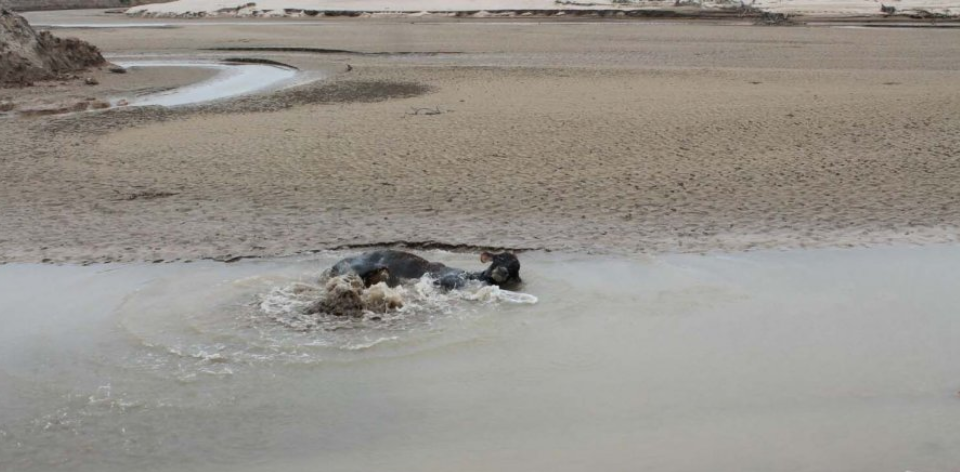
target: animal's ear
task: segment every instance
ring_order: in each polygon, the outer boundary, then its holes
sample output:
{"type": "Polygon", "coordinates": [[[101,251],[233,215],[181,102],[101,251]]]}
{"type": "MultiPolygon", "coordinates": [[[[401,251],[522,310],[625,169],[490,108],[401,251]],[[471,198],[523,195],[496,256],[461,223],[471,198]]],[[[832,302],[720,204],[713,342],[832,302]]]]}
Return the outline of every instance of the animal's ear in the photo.
{"type": "Polygon", "coordinates": [[[487,252],[482,252],[480,256],[480,259],[481,263],[487,263],[493,260],[493,256],[491,253],[487,252]]]}

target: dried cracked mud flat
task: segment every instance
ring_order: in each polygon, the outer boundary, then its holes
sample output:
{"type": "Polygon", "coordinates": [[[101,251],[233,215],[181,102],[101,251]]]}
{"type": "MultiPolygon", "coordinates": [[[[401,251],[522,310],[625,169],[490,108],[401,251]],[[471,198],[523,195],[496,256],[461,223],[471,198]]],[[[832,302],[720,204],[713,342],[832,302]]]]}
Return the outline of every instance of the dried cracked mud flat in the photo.
{"type": "MultiPolygon", "coordinates": [[[[492,247],[614,253],[689,252],[956,241],[960,224],[960,87],[960,43],[955,30],[849,29],[806,27],[776,28],[700,24],[582,23],[523,24],[443,21],[348,20],[302,23],[176,25],[170,28],[78,29],[64,31],[99,46],[109,57],[247,57],[273,60],[329,76],[310,85],[203,106],[123,110],[58,117],[0,120],[0,136],[8,152],[0,154],[0,262],[80,262],[230,259],[385,244],[446,248],[492,247]],[[323,54],[306,48],[357,52],[323,54]]],[[[197,71],[173,70],[105,77],[96,88],[68,83],[48,87],[43,93],[102,96],[200,80],[197,71]]],[[[41,91],[7,88],[0,96],[15,100],[41,91]]],[[[30,21],[56,23],[58,12],[32,15],[30,21]]]]}

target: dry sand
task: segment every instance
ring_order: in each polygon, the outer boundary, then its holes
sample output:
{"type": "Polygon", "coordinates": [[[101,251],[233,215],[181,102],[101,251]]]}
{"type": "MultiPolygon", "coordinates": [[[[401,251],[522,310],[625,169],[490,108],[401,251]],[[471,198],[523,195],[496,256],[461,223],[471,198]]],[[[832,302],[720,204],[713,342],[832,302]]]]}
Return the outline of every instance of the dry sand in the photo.
{"type": "MultiPolygon", "coordinates": [[[[77,262],[163,260],[278,255],[333,248],[399,242],[617,253],[727,250],[957,241],[960,226],[960,30],[908,29],[771,28],[697,24],[585,23],[524,24],[342,20],[311,24],[209,25],[162,29],[93,29],[57,31],[93,42],[108,54],[210,55],[209,48],[323,48],[370,52],[458,52],[462,54],[336,54],[241,52],[220,53],[274,59],[306,69],[340,70],[327,82],[280,94],[203,107],[0,120],[0,262],[77,262]]],[[[174,77],[130,74],[105,78],[104,92],[198,79],[174,72],[174,77]]],[[[16,99],[39,89],[6,90],[0,94],[16,99]]],[[[60,93],[89,93],[79,85],[66,85],[60,93]]],[[[56,23],[58,12],[31,16],[56,23]]]]}

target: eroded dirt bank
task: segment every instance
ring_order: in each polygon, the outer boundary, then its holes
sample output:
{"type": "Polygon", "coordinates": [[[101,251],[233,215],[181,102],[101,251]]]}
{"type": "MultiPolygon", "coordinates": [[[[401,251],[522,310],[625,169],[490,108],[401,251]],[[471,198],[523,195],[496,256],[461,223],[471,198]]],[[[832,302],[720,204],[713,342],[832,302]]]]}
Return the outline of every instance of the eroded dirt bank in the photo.
{"type": "Polygon", "coordinates": [[[82,71],[90,67],[105,66],[106,62],[96,47],[88,43],[72,38],[59,38],[46,31],[36,32],[24,17],[0,7],[0,87],[21,86],[30,85],[36,81],[55,79],[67,73],[82,71]]]}

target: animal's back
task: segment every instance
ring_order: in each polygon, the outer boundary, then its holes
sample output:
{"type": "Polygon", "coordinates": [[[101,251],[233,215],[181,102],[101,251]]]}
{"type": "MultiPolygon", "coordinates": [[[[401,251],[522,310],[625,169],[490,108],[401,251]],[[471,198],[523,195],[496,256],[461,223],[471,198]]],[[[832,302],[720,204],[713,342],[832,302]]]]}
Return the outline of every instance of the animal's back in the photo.
{"type": "Polygon", "coordinates": [[[442,270],[447,266],[437,263],[431,263],[423,258],[411,253],[393,250],[377,250],[341,260],[330,270],[330,275],[335,276],[350,274],[356,274],[362,277],[374,271],[386,268],[389,272],[390,278],[390,285],[397,285],[401,279],[417,279],[428,273],[434,273],[442,270]]]}

